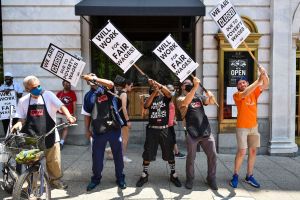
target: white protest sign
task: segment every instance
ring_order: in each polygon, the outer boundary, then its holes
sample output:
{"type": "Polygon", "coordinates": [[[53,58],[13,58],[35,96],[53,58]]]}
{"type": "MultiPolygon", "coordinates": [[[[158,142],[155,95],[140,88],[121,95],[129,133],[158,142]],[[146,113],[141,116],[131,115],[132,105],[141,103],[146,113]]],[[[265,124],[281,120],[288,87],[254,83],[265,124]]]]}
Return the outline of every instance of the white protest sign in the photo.
{"type": "Polygon", "coordinates": [[[213,19],[217,24],[231,45],[233,49],[235,49],[247,38],[250,33],[249,29],[245,26],[242,20],[234,8],[234,7],[229,0],[222,0],[210,13],[210,14],[213,19]]]}
{"type": "Polygon", "coordinates": [[[74,56],[54,45],[50,43],[48,49],[41,65],[41,67],[45,69],[55,75],[71,83],[72,86],[76,87],[86,63],[78,59],[74,56]]]}
{"type": "Polygon", "coordinates": [[[171,71],[175,73],[176,75],[180,80],[180,82],[182,82],[197,68],[199,64],[194,62],[187,54],[177,43],[172,37],[170,34],[169,36],[162,41],[156,48],[153,52],[169,67],[171,71]]]}
{"type": "Polygon", "coordinates": [[[107,22],[109,23],[92,39],[93,43],[107,55],[109,56],[111,60],[117,64],[124,72],[125,73],[142,55],[121,33],[116,27],[111,24],[111,22],[107,22]]]}
{"type": "Polygon", "coordinates": [[[7,119],[11,118],[10,117],[10,107],[11,105],[13,109],[12,113],[14,118],[16,112],[16,108],[17,102],[16,93],[15,91],[11,91],[7,94],[4,92],[0,92],[0,120],[7,119]]]}

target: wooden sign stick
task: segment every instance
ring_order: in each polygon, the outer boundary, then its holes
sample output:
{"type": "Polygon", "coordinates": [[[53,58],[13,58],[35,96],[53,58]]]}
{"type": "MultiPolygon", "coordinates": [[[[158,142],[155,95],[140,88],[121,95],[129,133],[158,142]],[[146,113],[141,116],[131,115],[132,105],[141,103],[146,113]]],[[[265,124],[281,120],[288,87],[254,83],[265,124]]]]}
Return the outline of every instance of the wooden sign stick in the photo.
{"type": "Polygon", "coordinates": [[[258,62],[254,55],[252,53],[249,47],[245,41],[243,41],[243,43],[250,55],[254,61],[255,63],[258,67],[258,68],[262,68],[261,67],[258,62]]]}

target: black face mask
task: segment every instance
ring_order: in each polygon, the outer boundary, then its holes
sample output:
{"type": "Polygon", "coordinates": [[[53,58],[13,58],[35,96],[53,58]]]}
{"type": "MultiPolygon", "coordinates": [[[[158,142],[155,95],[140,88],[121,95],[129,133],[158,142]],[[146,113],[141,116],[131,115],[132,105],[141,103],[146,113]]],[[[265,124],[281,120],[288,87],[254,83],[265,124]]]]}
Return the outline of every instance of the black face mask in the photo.
{"type": "Polygon", "coordinates": [[[12,82],[12,79],[7,79],[6,78],[5,83],[8,85],[12,84],[13,80],[12,82]]]}
{"type": "Polygon", "coordinates": [[[188,92],[190,92],[193,87],[193,85],[185,85],[185,90],[188,92]]]}

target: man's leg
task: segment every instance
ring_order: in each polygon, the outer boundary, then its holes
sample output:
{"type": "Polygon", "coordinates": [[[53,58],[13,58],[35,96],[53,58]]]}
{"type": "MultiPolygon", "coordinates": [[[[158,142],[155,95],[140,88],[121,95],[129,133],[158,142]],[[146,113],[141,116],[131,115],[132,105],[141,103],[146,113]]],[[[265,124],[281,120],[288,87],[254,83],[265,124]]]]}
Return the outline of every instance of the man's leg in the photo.
{"type": "Polygon", "coordinates": [[[249,153],[248,156],[248,162],[247,171],[247,175],[253,175],[253,171],[256,159],[256,155],[257,151],[256,147],[250,147],[248,153],[249,153]]]}
{"type": "Polygon", "coordinates": [[[185,187],[188,189],[192,189],[193,185],[194,175],[194,163],[196,156],[197,147],[198,141],[193,139],[190,135],[187,134],[186,137],[187,154],[186,161],[186,182],[185,187]]]}
{"type": "Polygon", "coordinates": [[[122,148],[121,128],[117,130],[112,131],[109,133],[109,144],[110,144],[113,155],[114,162],[115,166],[115,174],[117,181],[118,185],[123,189],[126,188],[125,181],[125,177],[123,173],[124,166],[122,148]],[[122,185],[124,186],[121,186],[122,185]]]}
{"type": "Polygon", "coordinates": [[[45,151],[46,163],[47,171],[49,175],[50,181],[51,186],[57,189],[66,189],[67,187],[68,186],[59,179],[62,177],[61,166],[61,158],[60,147],[58,142],[56,142],[53,147],[50,148],[45,151]]]}
{"type": "Polygon", "coordinates": [[[101,175],[103,168],[103,163],[105,147],[108,139],[108,133],[101,135],[93,135],[92,155],[92,167],[93,175],[91,178],[91,183],[94,183],[94,187],[90,187],[88,186],[87,190],[90,190],[100,183],[101,175]]]}
{"type": "Polygon", "coordinates": [[[207,164],[208,168],[207,175],[207,182],[211,188],[211,189],[215,190],[219,189],[217,187],[216,178],[216,174],[217,156],[215,142],[215,140],[212,134],[211,134],[209,138],[206,138],[201,141],[200,144],[207,157],[207,164]]]}

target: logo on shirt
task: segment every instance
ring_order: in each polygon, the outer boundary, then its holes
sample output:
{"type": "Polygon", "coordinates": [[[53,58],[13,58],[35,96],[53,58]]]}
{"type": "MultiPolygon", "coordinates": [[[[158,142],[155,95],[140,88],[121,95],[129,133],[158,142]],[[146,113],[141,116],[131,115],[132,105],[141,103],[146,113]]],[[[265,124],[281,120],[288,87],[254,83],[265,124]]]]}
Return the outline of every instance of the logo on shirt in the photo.
{"type": "Polygon", "coordinates": [[[30,116],[34,117],[39,116],[43,116],[44,114],[44,110],[42,109],[37,109],[35,110],[30,110],[30,116]]]}
{"type": "Polygon", "coordinates": [[[62,103],[64,103],[66,105],[70,104],[72,101],[72,99],[70,97],[66,96],[65,96],[61,98],[62,103]]]}
{"type": "Polygon", "coordinates": [[[192,108],[196,108],[201,107],[201,102],[192,102],[191,105],[192,108]]]}
{"type": "Polygon", "coordinates": [[[105,102],[103,101],[108,101],[108,96],[106,95],[102,95],[97,98],[98,103],[105,102]]]}

